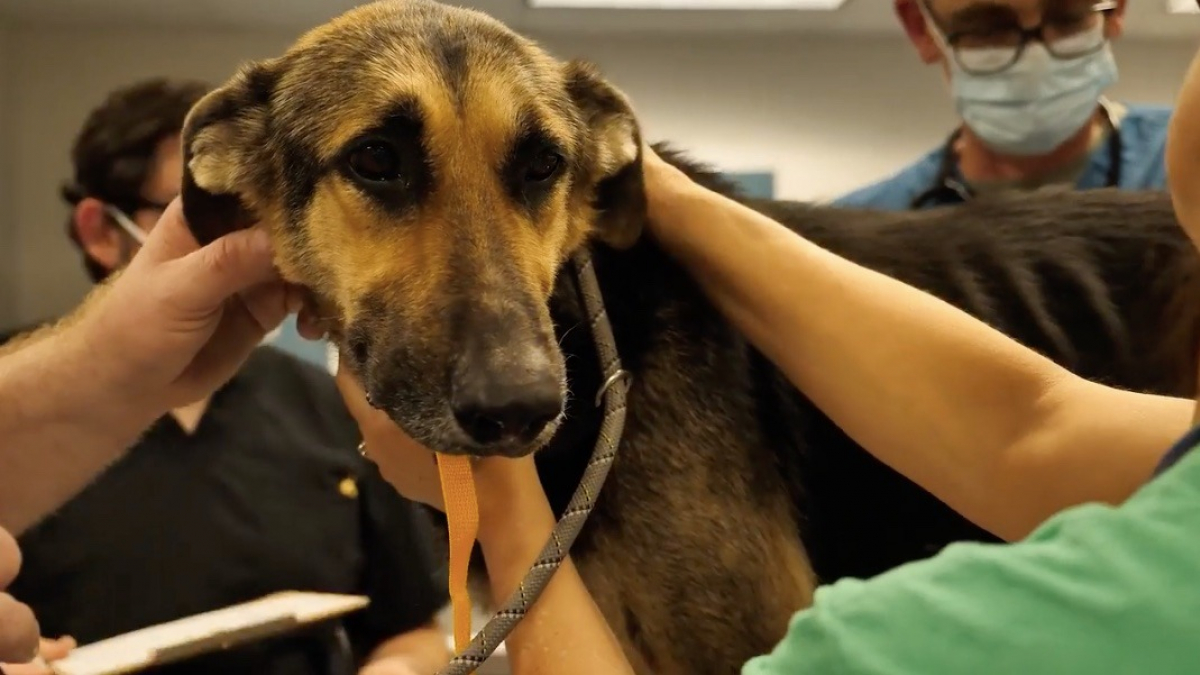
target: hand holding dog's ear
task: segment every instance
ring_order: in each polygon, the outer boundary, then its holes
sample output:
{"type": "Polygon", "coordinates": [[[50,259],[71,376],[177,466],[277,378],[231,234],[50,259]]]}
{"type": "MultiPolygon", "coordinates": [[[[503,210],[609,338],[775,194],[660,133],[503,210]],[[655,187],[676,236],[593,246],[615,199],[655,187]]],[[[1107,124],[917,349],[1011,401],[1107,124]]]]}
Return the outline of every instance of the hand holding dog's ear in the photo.
{"type": "Polygon", "coordinates": [[[170,205],[130,264],[85,305],[80,328],[125,396],[165,409],[199,400],[226,382],[239,368],[266,333],[278,326],[299,305],[299,294],[280,279],[273,265],[271,247],[264,231],[248,230],[231,233],[201,248],[192,237],[177,200],[170,205]],[[114,353],[112,359],[102,359],[105,349],[114,353]]]}

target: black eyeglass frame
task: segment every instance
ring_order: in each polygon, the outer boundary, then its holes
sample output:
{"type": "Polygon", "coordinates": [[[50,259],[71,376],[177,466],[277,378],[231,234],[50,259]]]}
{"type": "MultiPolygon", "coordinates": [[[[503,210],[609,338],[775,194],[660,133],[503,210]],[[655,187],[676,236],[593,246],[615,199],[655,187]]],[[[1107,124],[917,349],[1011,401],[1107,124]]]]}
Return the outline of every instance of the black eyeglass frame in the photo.
{"type": "MultiPolygon", "coordinates": [[[[964,71],[974,75],[994,75],[1006,71],[1019,61],[1029,43],[1035,41],[1041,42],[1053,58],[1061,60],[1069,60],[1085,57],[1100,51],[1110,41],[1104,37],[1092,48],[1085,51],[1063,55],[1055,53],[1052,42],[1045,39],[1044,33],[1046,29],[1045,21],[1028,28],[1017,26],[1004,30],[1011,31],[1018,39],[1011,58],[1001,66],[991,69],[973,68],[963,63],[960,53],[960,47],[955,43],[978,33],[971,31],[946,32],[941,21],[935,14],[930,4],[930,0],[920,0],[926,15],[935,23],[935,27],[943,34],[945,42],[949,47],[956,62],[964,71]]],[[[1102,21],[1106,23],[1112,11],[1117,9],[1119,3],[1114,0],[1103,0],[1095,3],[1089,8],[1091,12],[1102,14],[1102,21]]]]}

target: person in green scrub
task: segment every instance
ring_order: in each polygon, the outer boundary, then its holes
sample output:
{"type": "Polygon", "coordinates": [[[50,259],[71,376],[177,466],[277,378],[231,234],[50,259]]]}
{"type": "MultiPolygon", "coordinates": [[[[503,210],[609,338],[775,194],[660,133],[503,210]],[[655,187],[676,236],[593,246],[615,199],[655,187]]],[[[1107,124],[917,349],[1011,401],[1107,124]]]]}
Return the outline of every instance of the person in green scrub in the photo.
{"type": "MultiPolygon", "coordinates": [[[[798,612],[777,648],[746,663],[741,675],[1192,675],[1200,670],[1200,461],[1197,401],[1121,391],[1081,379],[947,303],[821,249],[766,217],[703,188],[648,151],[644,166],[654,236],[698,279],[713,302],[826,413],[861,445],[972,520],[1007,540],[1004,544],[961,543],[868,580],[844,580],[818,589],[813,606],[798,612]]],[[[610,675],[633,672],[569,560],[506,644],[515,675],[610,675]]],[[[530,459],[480,461],[477,476],[482,520],[479,538],[498,597],[507,597],[536,557],[555,523],[530,459]]],[[[384,475],[406,495],[437,506],[441,495],[428,453],[367,405],[356,382],[343,372],[338,382],[384,475]]],[[[1200,54],[1181,89],[1167,143],[1168,182],[1180,221],[1200,246],[1200,54]]]]}

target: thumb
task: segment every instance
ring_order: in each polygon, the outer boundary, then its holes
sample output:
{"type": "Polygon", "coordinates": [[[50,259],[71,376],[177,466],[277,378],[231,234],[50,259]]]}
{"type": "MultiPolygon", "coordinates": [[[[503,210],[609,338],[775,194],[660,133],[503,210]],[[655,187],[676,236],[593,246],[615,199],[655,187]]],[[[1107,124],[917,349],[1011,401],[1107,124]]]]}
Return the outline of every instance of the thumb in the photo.
{"type": "Polygon", "coordinates": [[[280,280],[279,274],[274,267],[271,242],[266,232],[256,228],[229,233],[171,264],[177,277],[179,303],[186,308],[202,312],[212,311],[232,296],[258,285],[280,280]]]}
{"type": "Polygon", "coordinates": [[[70,636],[64,636],[54,640],[45,640],[42,645],[41,656],[48,661],[54,661],[64,658],[73,650],[78,646],[76,640],[70,636]]]}

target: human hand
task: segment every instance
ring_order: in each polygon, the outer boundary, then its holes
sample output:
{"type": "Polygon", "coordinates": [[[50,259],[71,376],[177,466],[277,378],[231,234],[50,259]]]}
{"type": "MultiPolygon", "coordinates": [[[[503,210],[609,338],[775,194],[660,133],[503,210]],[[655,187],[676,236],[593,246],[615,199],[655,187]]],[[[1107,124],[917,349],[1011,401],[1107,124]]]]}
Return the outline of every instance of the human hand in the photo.
{"type": "Polygon", "coordinates": [[[0,663],[0,672],[4,675],[54,675],[48,663],[64,658],[77,646],[76,641],[70,637],[63,637],[56,640],[40,639],[39,659],[29,663],[0,663]]]}
{"type": "MultiPolygon", "coordinates": [[[[410,500],[426,504],[439,510],[444,508],[435,454],[411,438],[384,412],[375,408],[368,403],[364,390],[356,375],[346,366],[347,360],[339,356],[335,382],[351,415],[359,427],[363,440],[363,452],[378,468],[382,477],[401,494],[410,500]]],[[[297,315],[296,325],[298,334],[305,340],[324,340],[332,327],[310,300],[304,303],[297,315]]]]}
{"type": "Polygon", "coordinates": [[[281,280],[273,264],[271,247],[266,232],[256,229],[231,233],[201,248],[190,233],[177,198],[165,211],[143,246],[121,273],[84,304],[77,330],[68,331],[115,392],[162,410],[202,399],[229,379],[268,332],[279,325],[288,314],[299,309],[300,294],[281,280]]]}
{"type": "Polygon", "coordinates": [[[670,202],[682,193],[692,190],[702,189],[688,175],[659,156],[648,143],[644,143],[642,150],[642,163],[643,185],[646,195],[649,224],[652,231],[666,223],[672,221],[669,217],[670,202]]]}
{"type": "Polygon", "coordinates": [[[435,454],[411,438],[384,413],[368,404],[363,388],[355,375],[345,366],[346,360],[340,358],[335,380],[349,411],[357,423],[362,434],[365,454],[378,466],[381,476],[408,499],[426,504],[440,510],[444,508],[435,454]]]}
{"type": "MultiPolygon", "coordinates": [[[[343,365],[347,360],[339,358],[336,382],[350,412],[358,424],[363,437],[364,452],[378,467],[383,478],[407,498],[444,511],[444,504],[435,453],[406,434],[386,413],[371,406],[367,401],[363,388],[353,373],[343,365]]],[[[472,465],[481,517],[481,528],[488,521],[489,511],[496,508],[506,509],[517,505],[514,495],[539,494],[544,501],[544,493],[536,472],[533,455],[515,459],[495,457],[477,459],[472,465]]]]}
{"type": "MultiPolygon", "coordinates": [[[[6,593],[0,593],[0,663],[9,661],[20,663],[30,660],[36,653],[39,637],[39,627],[32,611],[29,607],[17,601],[6,593]]],[[[16,541],[8,531],[0,527],[0,589],[7,588],[18,575],[21,564],[21,554],[16,541]]]]}

